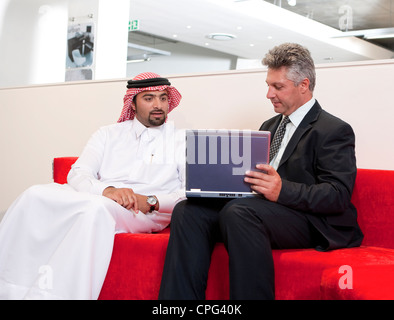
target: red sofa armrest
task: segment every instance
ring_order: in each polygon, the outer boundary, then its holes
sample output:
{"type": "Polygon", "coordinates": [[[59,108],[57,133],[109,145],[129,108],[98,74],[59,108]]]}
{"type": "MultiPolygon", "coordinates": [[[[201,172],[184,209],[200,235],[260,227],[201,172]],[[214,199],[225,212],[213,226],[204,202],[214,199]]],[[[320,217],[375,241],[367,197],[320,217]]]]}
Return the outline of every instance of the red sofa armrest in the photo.
{"type": "Polygon", "coordinates": [[[78,158],[79,157],[57,157],[59,158],[54,158],[53,163],[53,179],[55,183],[63,184],[67,183],[67,177],[69,170],[70,172],[71,167],[75,162],[78,158]]]}

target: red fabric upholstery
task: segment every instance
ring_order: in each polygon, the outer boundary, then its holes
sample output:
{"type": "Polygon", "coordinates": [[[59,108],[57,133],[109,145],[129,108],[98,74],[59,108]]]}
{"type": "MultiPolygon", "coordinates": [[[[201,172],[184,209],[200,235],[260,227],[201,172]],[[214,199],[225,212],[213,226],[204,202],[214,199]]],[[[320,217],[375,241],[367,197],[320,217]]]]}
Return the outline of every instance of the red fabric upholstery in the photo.
{"type": "Polygon", "coordinates": [[[386,170],[358,169],[355,188],[353,193],[352,202],[356,207],[358,211],[358,221],[361,228],[364,233],[363,245],[381,246],[388,248],[394,248],[394,236],[392,230],[394,230],[394,171],[386,170]]]}
{"type": "MultiPolygon", "coordinates": [[[[342,249],[328,252],[319,252],[313,249],[291,250],[274,250],[276,299],[394,299],[394,244],[394,237],[393,233],[394,221],[393,207],[394,171],[365,169],[359,169],[352,201],[358,209],[359,223],[365,235],[361,248],[342,249]],[[344,265],[352,267],[353,289],[342,289],[338,284],[343,274],[339,273],[339,268],[344,265]]],[[[99,299],[157,299],[169,234],[169,227],[159,234],[116,234],[114,249],[109,269],[99,299]]],[[[228,256],[223,244],[217,244],[213,252],[206,293],[206,299],[229,299],[228,266],[228,256]]],[[[67,174],[76,157],[54,159],[54,182],[65,183],[67,174]]]]}
{"type": "Polygon", "coordinates": [[[169,229],[157,234],[117,234],[115,238],[113,254],[104,284],[99,298],[105,300],[122,299],[127,299],[150,300],[157,299],[160,286],[160,281],[162,273],[169,234],[169,229]]]}
{"type": "Polygon", "coordinates": [[[70,172],[71,167],[77,159],[77,157],[62,157],[58,158],[54,158],[53,163],[53,176],[54,182],[61,184],[63,184],[67,183],[67,177],[69,170],[70,172]]]}
{"type": "MultiPolygon", "coordinates": [[[[313,249],[293,250],[274,250],[276,295],[276,299],[321,299],[320,290],[322,273],[327,268],[331,268],[336,271],[336,275],[338,275],[339,267],[347,264],[353,268],[357,266],[369,266],[392,265],[394,268],[394,250],[390,249],[374,247],[362,247],[357,248],[343,249],[326,252],[319,252],[313,249]]],[[[357,280],[354,279],[355,285],[357,280]]],[[[338,279],[336,283],[338,287],[338,279]]]]}
{"type": "Polygon", "coordinates": [[[323,271],[321,283],[321,298],[329,300],[394,300],[394,265],[372,265],[364,266],[354,265],[351,270],[353,277],[352,283],[353,289],[341,289],[338,283],[344,274],[342,273],[338,273],[338,268],[330,268],[323,271]]]}

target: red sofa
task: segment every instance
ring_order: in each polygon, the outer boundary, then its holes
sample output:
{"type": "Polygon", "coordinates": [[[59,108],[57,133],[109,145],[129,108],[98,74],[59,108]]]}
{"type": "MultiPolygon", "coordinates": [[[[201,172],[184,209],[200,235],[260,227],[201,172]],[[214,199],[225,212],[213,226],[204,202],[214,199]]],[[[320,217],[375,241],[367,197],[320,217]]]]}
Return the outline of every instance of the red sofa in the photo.
{"type": "MultiPolygon", "coordinates": [[[[352,201],[357,208],[359,223],[365,235],[362,246],[357,248],[341,249],[328,252],[319,252],[313,249],[274,250],[276,299],[394,299],[394,195],[394,171],[384,170],[358,169],[358,173],[352,201]]],[[[99,299],[126,299],[157,300],[170,229],[168,228],[158,234],[116,234],[111,262],[99,299]]],[[[224,300],[229,298],[228,263],[228,256],[223,244],[218,243],[213,251],[206,292],[206,299],[224,300]]],[[[66,183],[67,173],[77,157],[63,157],[53,159],[53,180],[58,183],[66,183]]]]}

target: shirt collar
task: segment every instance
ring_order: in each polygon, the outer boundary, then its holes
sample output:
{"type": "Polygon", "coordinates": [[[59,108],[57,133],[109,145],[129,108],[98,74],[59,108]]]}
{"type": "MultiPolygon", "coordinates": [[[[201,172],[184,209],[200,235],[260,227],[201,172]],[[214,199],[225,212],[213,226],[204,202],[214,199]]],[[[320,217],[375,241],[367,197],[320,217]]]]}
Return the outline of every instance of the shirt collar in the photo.
{"type": "Polygon", "coordinates": [[[158,127],[149,127],[149,128],[145,126],[135,118],[132,120],[131,120],[133,123],[133,128],[135,132],[137,138],[140,138],[142,134],[146,131],[148,132],[148,137],[153,138],[155,137],[163,130],[164,124],[158,127]]]}
{"type": "Polygon", "coordinates": [[[313,98],[307,102],[296,110],[290,115],[289,116],[290,119],[292,124],[297,127],[301,122],[305,116],[313,106],[315,104],[316,100],[317,99],[313,98]]]}
{"type": "Polygon", "coordinates": [[[136,119],[138,118],[133,118],[135,119],[131,120],[133,124],[133,128],[135,132],[137,138],[139,138],[146,129],[147,128],[136,119]]]}

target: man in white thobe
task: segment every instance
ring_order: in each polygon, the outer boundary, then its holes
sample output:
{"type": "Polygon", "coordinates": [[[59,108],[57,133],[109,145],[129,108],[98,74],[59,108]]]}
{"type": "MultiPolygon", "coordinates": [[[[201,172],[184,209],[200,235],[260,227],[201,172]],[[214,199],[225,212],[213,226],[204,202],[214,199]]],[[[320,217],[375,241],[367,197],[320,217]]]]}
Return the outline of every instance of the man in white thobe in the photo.
{"type": "Polygon", "coordinates": [[[0,299],[98,299],[111,258],[115,234],[124,232],[137,233],[159,232],[169,225],[173,206],[184,198],[184,166],[185,162],[184,133],[175,129],[171,123],[166,123],[167,114],[179,104],[181,96],[168,80],[153,73],[143,73],[128,82],[128,89],[124,99],[124,107],[117,124],[102,127],[93,135],[68,175],[68,184],[62,185],[54,183],[32,186],[19,196],[9,208],[0,225],[0,299]]]}

